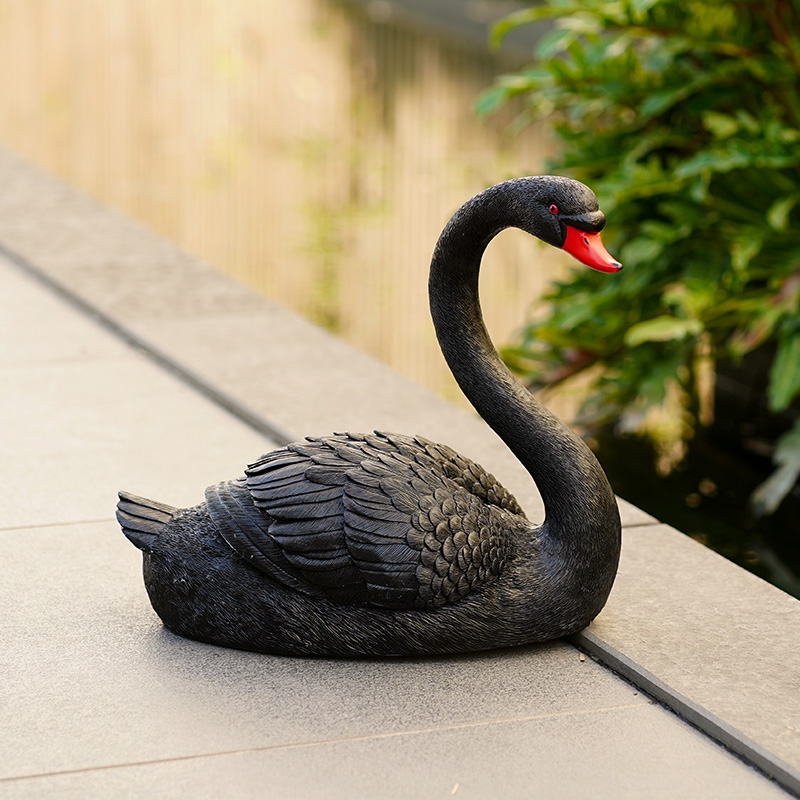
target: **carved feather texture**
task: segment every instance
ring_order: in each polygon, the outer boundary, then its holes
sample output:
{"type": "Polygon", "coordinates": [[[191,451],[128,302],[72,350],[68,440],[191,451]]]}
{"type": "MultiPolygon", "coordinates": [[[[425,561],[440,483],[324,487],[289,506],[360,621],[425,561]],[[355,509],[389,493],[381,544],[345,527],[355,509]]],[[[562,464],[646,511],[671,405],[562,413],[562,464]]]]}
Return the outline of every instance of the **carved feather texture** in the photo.
{"type": "Polygon", "coordinates": [[[322,438],[311,438],[262,457],[246,470],[246,479],[219,484],[207,490],[207,500],[212,517],[226,542],[249,563],[282,584],[315,596],[321,594],[343,604],[399,609],[429,609],[456,602],[501,575],[508,553],[509,515],[524,517],[514,499],[488,472],[446,447],[420,438],[381,433],[369,435],[342,433],[322,438]]]}

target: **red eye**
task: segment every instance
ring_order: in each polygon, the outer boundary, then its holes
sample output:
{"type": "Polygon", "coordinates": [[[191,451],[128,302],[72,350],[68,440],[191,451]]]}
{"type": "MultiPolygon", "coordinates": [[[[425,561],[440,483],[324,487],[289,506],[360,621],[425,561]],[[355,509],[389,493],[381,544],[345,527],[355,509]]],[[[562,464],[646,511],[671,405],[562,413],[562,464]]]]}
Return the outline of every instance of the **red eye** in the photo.
{"type": "Polygon", "coordinates": [[[551,204],[549,207],[549,211],[553,214],[558,214],[558,208],[555,204],[551,204]]]}

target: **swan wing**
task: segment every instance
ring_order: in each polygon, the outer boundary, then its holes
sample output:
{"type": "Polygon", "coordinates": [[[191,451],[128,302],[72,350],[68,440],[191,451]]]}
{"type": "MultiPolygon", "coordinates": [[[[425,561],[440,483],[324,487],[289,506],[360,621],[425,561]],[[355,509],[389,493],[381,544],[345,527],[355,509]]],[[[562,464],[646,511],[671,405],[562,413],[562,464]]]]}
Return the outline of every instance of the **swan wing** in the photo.
{"type": "Polygon", "coordinates": [[[430,457],[442,465],[445,474],[461,486],[490,504],[495,505],[523,518],[525,514],[513,495],[491,474],[478,464],[449,447],[418,436],[413,439],[430,457]]]}
{"type": "Polygon", "coordinates": [[[368,602],[366,585],[347,548],[344,532],[343,505],[343,474],[327,471],[319,476],[312,454],[319,446],[292,445],[284,449],[267,454],[247,468],[246,487],[250,518],[245,525],[236,519],[233,527],[219,528],[221,534],[232,548],[269,576],[290,588],[299,589],[307,594],[324,595],[342,604],[363,605],[368,602]]]}
{"type": "Polygon", "coordinates": [[[501,574],[508,554],[511,534],[517,529],[508,513],[499,507],[489,504],[451,479],[440,464],[423,453],[402,446],[397,453],[382,453],[360,465],[360,469],[348,471],[344,494],[346,541],[355,562],[366,580],[371,604],[385,607],[429,609],[457,602],[501,574]]]}
{"type": "Polygon", "coordinates": [[[309,594],[321,593],[340,603],[400,609],[431,608],[455,602],[501,574],[507,554],[509,531],[516,527],[509,520],[510,511],[458,483],[450,474],[461,471],[423,440],[386,434],[338,434],[294,444],[265,456],[248,468],[246,482],[251,501],[264,518],[249,524],[235,520],[234,530],[220,531],[228,543],[252,564],[287,586],[301,580],[309,594]]]}
{"type": "Polygon", "coordinates": [[[232,481],[222,482],[206,489],[205,495],[208,508],[215,526],[230,547],[246,561],[288,588],[313,596],[320,596],[324,593],[305,579],[301,571],[295,567],[269,533],[270,520],[256,508],[244,478],[232,481]]]}

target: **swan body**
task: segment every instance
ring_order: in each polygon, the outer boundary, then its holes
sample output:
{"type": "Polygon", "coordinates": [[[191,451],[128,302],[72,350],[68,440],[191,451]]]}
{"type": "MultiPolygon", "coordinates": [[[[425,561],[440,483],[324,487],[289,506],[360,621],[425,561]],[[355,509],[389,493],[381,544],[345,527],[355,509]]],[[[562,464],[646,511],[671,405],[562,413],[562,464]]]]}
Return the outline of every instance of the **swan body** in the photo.
{"type": "Polygon", "coordinates": [[[465,395],[530,472],[545,502],[545,521],[531,524],[511,494],[481,467],[445,446],[417,437],[378,432],[371,434],[339,433],[295,443],[263,456],[248,467],[244,477],[207,488],[204,504],[182,510],[121,491],[116,515],[125,534],[143,553],[144,580],[152,605],[166,626],[180,635],[224,646],[289,655],[362,656],[429,654],[475,650],[542,641],[574,633],[588,625],[604,606],[616,573],[620,548],[620,521],[614,495],[594,455],[572,431],[538,403],[501,362],[483,325],[478,297],[478,274],[482,254],[491,239],[505,227],[516,226],[603,272],[620,270],[598,240],[604,219],[591,190],[565,177],[542,176],[512,180],[490,188],[463,205],[444,229],[433,256],[429,284],[431,311],[442,350],[465,395]]]}

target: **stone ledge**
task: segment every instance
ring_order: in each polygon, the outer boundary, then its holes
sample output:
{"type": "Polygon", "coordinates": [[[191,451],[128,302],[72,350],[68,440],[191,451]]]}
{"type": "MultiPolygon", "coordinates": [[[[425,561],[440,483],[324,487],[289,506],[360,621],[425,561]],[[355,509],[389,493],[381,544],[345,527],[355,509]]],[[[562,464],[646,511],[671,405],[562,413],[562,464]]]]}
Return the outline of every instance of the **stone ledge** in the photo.
{"type": "MultiPolygon", "coordinates": [[[[0,150],[0,244],[18,265],[55,287],[69,299],[262,433],[285,440],[299,432],[322,433],[332,430],[382,428],[420,433],[448,443],[485,464],[514,492],[533,518],[541,515],[541,503],[526,474],[482,421],[434,396],[361,353],[221,275],[134,222],[99,205],[0,150]]],[[[800,603],[623,502],[624,550],[620,574],[607,607],[592,627],[575,641],[679,712],[697,709],[695,724],[777,778],[784,786],[800,794],[800,680],[791,642],[798,642],[800,603]]]]}
{"type": "Polygon", "coordinates": [[[800,637],[800,602],[667,525],[627,528],[618,578],[606,608],[590,628],[572,637],[572,641],[667,705],[689,721],[796,792],[800,792],[800,669],[796,652],[800,637]]]}

